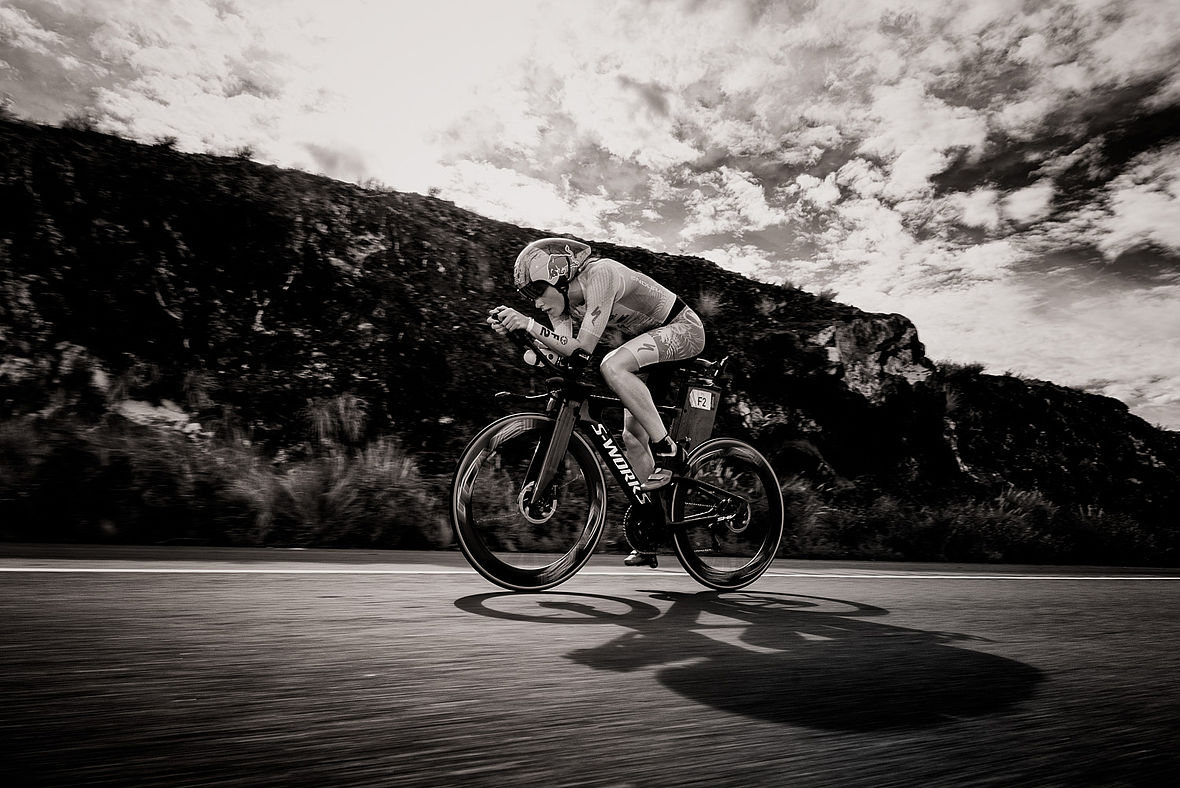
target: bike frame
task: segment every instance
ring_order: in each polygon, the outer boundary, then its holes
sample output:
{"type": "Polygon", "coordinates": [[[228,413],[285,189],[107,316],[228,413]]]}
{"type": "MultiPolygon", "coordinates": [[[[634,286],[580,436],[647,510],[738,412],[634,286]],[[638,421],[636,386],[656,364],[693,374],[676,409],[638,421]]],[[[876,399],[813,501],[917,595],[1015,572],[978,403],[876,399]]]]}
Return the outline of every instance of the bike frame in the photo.
{"type": "MultiPolygon", "coordinates": [[[[614,478],[630,503],[662,521],[670,528],[696,522],[710,522],[726,516],[714,512],[671,522],[666,521],[661,492],[689,483],[696,489],[712,493],[722,500],[738,500],[748,504],[744,498],[700,480],[674,476],[672,483],[658,492],[645,490],[625,455],[621,443],[603,421],[592,413],[602,407],[622,405],[618,399],[591,394],[585,384],[564,380],[561,388],[551,393],[547,413],[555,414],[551,433],[539,443],[526,475],[527,482],[533,482],[532,491],[526,502],[531,505],[543,505],[545,493],[554,480],[574,430],[586,437],[614,478]]],[[[660,412],[675,414],[680,408],[661,406],[660,412]]]]}
{"type": "MultiPolygon", "coordinates": [[[[548,490],[555,479],[573,433],[576,429],[583,434],[609,470],[630,503],[670,527],[696,522],[716,520],[718,515],[704,515],[668,523],[661,493],[675,489],[680,484],[691,483],[695,489],[707,491],[724,500],[734,500],[734,494],[703,481],[674,476],[671,483],[657,492],[646,490],[625,455],[621,442],[594,412],[609,406],[622,406],[619,398],[594,395],[586,382],[570,377],[568,370],[548,363],[549,367],[560,374],[561,385],[550,391],[546,414],[553,416],[552,429],[547,437],[539,442],[526,474],[526,481],[532,488],[522,501],[525,505],[544,507],[548,490]]],[[[527,337],[518,331],[509,336],[521,348],[534,350],[527,337]]],[[[675,416],[682,407],[656,406],[661,414],[675,416]]]]}
{"type": "Polygon", "coordinates": [[[552,431],[546,440],[541,441],[525,478],[534,484],[529,503],[537,504],[554,479],[575,428],[586,437],[623,491],[630,503],[639,507],[651,507],[659,505],[655,494],[642,488],[643,481],[639,479],[624,453],[621,442],[603,422],[590,412],[592,405],[604,406],[620,404],[618,399],[593,395],[583,384],[572,384],[567,381],[560,391],[552,394],[548,411],[555,414],[552,431]]]}

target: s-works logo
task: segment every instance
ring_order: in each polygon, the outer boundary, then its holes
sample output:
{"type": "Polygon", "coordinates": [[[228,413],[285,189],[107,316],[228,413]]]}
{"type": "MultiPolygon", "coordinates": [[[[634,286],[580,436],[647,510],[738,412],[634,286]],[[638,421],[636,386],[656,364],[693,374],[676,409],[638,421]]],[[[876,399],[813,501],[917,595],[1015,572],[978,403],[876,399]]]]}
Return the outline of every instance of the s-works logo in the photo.
{"type": "Polygon", "coordinates": [[[609,429],[601,423],[595,423],[590,426],[595,435],[599,438],[604,454],[619,480],[629,488],[634,499],[639,503],[645,505],[651,502],[650,494],[643,490],[642,482],[638,479],[617,443],[611,435],[609,429]]]}

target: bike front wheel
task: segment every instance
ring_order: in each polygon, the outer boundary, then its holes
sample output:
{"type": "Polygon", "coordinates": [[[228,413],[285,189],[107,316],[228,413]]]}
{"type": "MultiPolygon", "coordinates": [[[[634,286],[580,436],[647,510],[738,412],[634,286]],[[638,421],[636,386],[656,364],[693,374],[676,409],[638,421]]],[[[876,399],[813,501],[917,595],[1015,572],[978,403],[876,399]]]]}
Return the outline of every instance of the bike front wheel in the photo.
{"type": "Polygon", "coordinates": [[[541,414],[526,413],[509,415],[488,425],[471,441],[460,458],[452,485],[451,506],[452,520],[459,546],[469,563],[484,577],[496,584],[514,591],[541,591],[568,580],[590,559],[604,530],[606,490],[603,474],[586,439],[576,432],[571,434],[568,446],[549,488],[536,495],[528,471],[539,464],[553,430],[554,418],[541,414]]]}
{"type": "Polygon", "coordinates": [[[776,554],[783,533],[784,513],[782,496],[776,475],[766,459],[749,445],[734,439],[718,438],[703,443],[688,456],[684,476],[675,483],[670,504],[674,548],[681,563],[689,575],[704,585],[721,590],[739,589],[753,583],[768,569],[776,554]]]}

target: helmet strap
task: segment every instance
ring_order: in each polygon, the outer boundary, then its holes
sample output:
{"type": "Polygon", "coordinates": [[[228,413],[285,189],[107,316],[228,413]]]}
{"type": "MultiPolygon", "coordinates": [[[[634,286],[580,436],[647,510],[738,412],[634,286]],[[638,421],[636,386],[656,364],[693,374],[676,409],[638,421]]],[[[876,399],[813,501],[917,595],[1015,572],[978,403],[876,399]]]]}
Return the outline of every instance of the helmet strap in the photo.
{"type": "Polygon", "coordinates": [[[564,305],[563,314],[570,314],[570,303],[568,294],[568,290],[570,285],[570,280],[565,276],[560,276],[553,286],[562,294],[564,305]]]}

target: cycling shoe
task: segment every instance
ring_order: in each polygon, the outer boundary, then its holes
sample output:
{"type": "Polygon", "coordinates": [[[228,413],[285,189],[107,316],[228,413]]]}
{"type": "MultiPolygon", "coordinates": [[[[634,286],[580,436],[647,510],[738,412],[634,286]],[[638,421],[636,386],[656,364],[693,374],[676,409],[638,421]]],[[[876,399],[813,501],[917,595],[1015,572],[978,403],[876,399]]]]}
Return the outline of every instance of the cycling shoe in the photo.
{"type": "Polygon", "coordinates": [[[658,559],[656,553],[642,553],[634,549],[624,560],[624,564],[628,566],[648,566],[655,569],[658,565],[658,559]]]}

